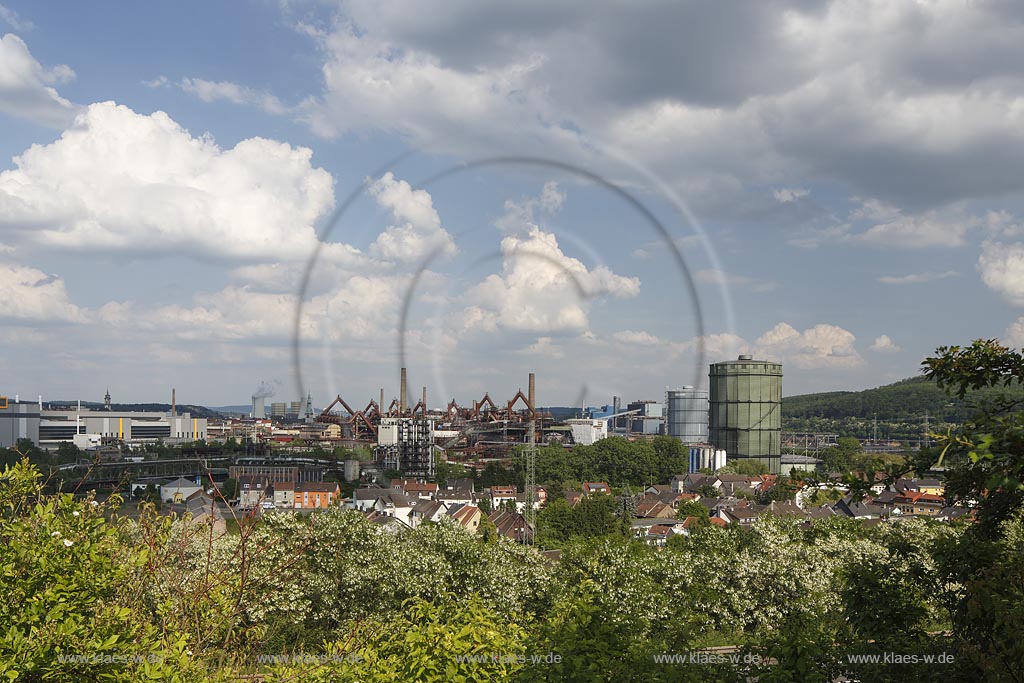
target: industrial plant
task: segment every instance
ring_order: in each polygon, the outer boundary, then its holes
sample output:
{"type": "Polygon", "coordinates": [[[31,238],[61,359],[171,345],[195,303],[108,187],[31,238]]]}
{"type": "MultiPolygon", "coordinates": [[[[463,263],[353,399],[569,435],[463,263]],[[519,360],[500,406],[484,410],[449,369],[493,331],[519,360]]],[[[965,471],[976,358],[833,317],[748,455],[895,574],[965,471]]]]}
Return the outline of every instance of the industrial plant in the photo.
{"type": "Polygon", "coordinates": [[[276,393],[272,383],[261,382],[251,396],[250,413],[218,420],[178,412],[173,392],[170,411],[113,411],[108,391],[102,408],[82,408],[81,403],[44,409],[41,396],[37,402],[0,399],[0,448],[25,437],[44,448],[55,448],[60,442],[71,442],[83,449],[112,444],[214,442],[232,438],[244,442],[282,445],[323,444],[366,449],[374,461],[363,466],[423,479],[434,478],[438,462],[445,461],[480,467],[489,462],[509,462],[516,448],[550,445],[588,446],[614,435],[638,441],[663,436],[673,437],[689,447],[691,472],[720,469],[728,462],[747,460],[760,462],[771,473],[781,472],[781,364],[741,355],[738,359],[710,364],[708,390],[691,386],[665,390],[664,400],[640,399],[625,403],[616,395],[610,404],[599,407],[539,407],[536,374],[528,373],[526,388],[501,401],[486,393],[466,406],[451,399],[442,407],[429,408],[427,387],[423,387],[415,403],[411,401],[406,368],[400,370],[397,395],[387,401],[385,388],[364,403],[351,403],[339,394],[324,408],[315,412],[310,394],[296,401],[266,403],[276,393]]]}

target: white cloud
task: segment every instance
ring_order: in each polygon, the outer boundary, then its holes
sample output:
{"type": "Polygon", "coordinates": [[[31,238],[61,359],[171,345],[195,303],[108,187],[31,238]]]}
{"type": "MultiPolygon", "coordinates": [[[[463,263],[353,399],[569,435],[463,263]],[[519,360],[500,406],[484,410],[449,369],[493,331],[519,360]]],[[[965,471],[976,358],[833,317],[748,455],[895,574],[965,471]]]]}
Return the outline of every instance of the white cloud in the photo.
{"type": "Polygon", "coordinates": [[[894,285],[919,284],[958,276],[960,274],[955,271],[947,271],[943,272],[931,272],[915,273],[902,276],[882,276],[878,278],[879,283],[894,285]]]}
{"type": "Polygon", "coordinates": [[[904,247],[911,248],[934,247],[957,247],[966,244],[965,237],[968,231],[978,225],[977,220],[972,218],[947,219],[932,211],[916,215],[906,215],[894,208],[891,214],[862,233],[849,235],[848,240],[854,243],[878,247],[904,247]]]}
{"type": "Polygon", "coordinates": [[[615,341],[628,346],[655,346],[660,345],[664,342],[657,337],[645,331],[624,330],[624,331],[615,332],[612,337],[615,341]]]}
{"type": "Polygon", "coordinates": [[[1024,317],[1020,317],[1010,325],[1010,327],[1005,331],[1004,336],[1005,341],[1009,344],[1019,348],[1024,347],[1024,317]]]}
{"type": "Polygon", "coordinates": [[[870,348],[873,351],[883,353],[893,353],[898,352],[902,349],[898,345],[894,343],[890,337],[886,335],[881,335],[876,338],[870,348]]]}
{"type": "MultiPolygon", "coordinates": [[[[324,92],[305,103],[305,115],[315,130],[328,136],[365,128],[396,132],[418,144],[474,156],[494,150],[540,150],[559,158],[593,163],[593,148],[621,149],[699,202],[725,206],[752,183],[773,188],[777,203],[802,203],[801,177],[836,182],[855,195],[878,197],[916,213],[960,200],[1024,190],[1024,109],[1021,104],[1024,27],[1012,3],[965,3],[954,0],[914,3],[772,0],[735,7],[713,3],[657,3],[636,7],[604,2],[526,3],[485,12],[472,2],[447,2],[445,12],[428,18],[405,0],[384,3],[351,0],[330,29],[306,30],[324,51],[324,92]],[[708,30],[719,38],[709,44],[708,30]]],[[[960,243],[957,237],[934,235],[946,229],[907,219],[871,232],[866,243],[960,243]]]]}
{"type": "Polygon", "coordinates": [[[34,26],[31,21],[22,19],[16,12],[3,5],[0,5],[0,20],[6,23],[15,30],[24,32],[33,30],[34,26]]]}
{"type": "Polygon", "coordinates": [[[809,190],[804,188],[781,188],[773,190],[773,196],[779,203],[790,203],[808,196],[809,194],[809,190]]]}
{"type": "Polygon", "coordinates": [[[861,366],[865,362],[854,347],[855,336],[841,327],[829,324],[819,324],[800,332],[787,323],[780,323],[762,335],[754,343],[754,353],[770,359],[775,358],[790,362],[803,369],[826,368],[844,368],[861,366]]]}
{"type": "Polygon", "coordinates": [[[380,234],[370,248],[371,253],[383,259],[397,261],[401,263],[414,264],[421,262],[431,254],[436,252],[442,255],[454,255],[458,251],[450,234],[442,228],[440,218],[434,207],[429,193],[421,189],[414,190],[405,180],[396,180],[393,173],[389,172],[370,184],[368,189],[379,205],[390,211],[396,224],[390,226],[380,234]]]}
{"type": "Polygon", "coordinates": [[[327,172],[311,166],[311,150],[261,138],[245,139],[229,150],[221,150],[210,137],[194,137],[161,111],[147,116],[110,102],[90,105],[54,144],[33,146],[14,160],[18,168],[0,173],[0,224],[43,246],[77,250],[119,250],[150,254],[181,252],[217,259],[283,260],[307,258],[318,242],[313,224],[333,206],[333,180],[327,172]]]}
{"type": "Polygon", "coordinates": [[[553,342],[552,337],[545,336],[537,338],[536,342],[525,348],[517,352],[521,354],[541,356],[551,358],[560,358],[564,357],[564,349],[559,345],[553,342]]]}
{"type": "Polygon", "coordinates": [[[567,196],[554,181],[548,181],[543,186],[540,195],[519,200],[506,200],[504,206],[505,212],[495,223],[496,227],[507,233],[527,234],[533,229],[539,227],[541,216],[547,217],[559,212],[567,196]]]}
{"type": "Polygon", "coordinates": [[[982,281],[991,289],[1001,294],[1006,300],[1016,305],[1024,305],[1024,243],[1001,243],[987,240],[983,245],[978,265],[982,281]]]}
{"type": "Polygon", "coordinates": [[[60,65],[46,69],[32,56],[25,42],[18,35],[8,34],[0,38],[0,111],[11,115],[54,128],[62,128],[71,122],[77,110],[76,106],[58,94],[53,85],[69,81],[74,77],[74,73],[68,66],[60,65]]]}
{"type": "MultiPolygon", "coordinates": [[[[285,105],[275,96],[265,91],[258,90],[227,81],[212,81],[195,78],[183,78],[178,85],[184,92],[194,95],[204,102],[225,101],[241,105],[251,105],[269,113],[278,115],[288,113],[292,109],[285,105]]],[[[147,84],[156,87],[167,84],[166,78],[162,77],[147,84]]]]}
{"type": "Polygon", "coordinates": [[[47,274],[32,267],[9,263],[0,262],[0,319],[7,319],[44,322],[49,321],[72,322],[80,323],[86,320],[83,311],[70,301],[64,281],[59,277],[47,274]]]}
{"type": "Polygon", "coordinates": [[[625,298],[636,296],[640,288],[640,279],[616,275],[604,265],[589,269],[580,261],[563,253],[554,235],[534,227],[526,237],[507,235],[500,244],[503,261],[501,274],[492,274],[471,291],[469,297],[473,305],[496,313],[499,326],[509,329],[533,331],[585,331],[589,325],[587,312],[593,300],[606,296],[625,298]]]}

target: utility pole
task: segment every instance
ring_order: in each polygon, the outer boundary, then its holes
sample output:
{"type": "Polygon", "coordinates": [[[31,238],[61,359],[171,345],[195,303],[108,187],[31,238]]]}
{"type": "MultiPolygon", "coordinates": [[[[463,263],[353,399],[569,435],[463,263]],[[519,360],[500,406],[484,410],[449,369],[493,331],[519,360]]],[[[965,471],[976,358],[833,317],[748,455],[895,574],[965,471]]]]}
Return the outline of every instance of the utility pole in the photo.
{"type": "Polygon", "coordinates": [[[526,498],[525,517],[527,529],[524,535],[524,542],[531,542],[536,543],[537,525],[537,518],[535,507],[537,501],[536,488],[536,423],[537,419],[535,375],[531,372],[529,376],[528,395],[529,424],[528,443],[526,450],[525,477],[526,498]]]}

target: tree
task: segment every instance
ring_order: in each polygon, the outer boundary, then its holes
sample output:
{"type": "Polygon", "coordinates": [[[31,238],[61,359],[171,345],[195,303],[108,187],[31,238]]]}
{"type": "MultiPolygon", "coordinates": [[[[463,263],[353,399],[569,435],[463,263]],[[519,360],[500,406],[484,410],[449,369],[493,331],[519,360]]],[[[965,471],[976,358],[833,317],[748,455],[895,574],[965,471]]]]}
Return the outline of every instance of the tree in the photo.
{"type": "MultiPolygon", "coordinates": [[[[1024,628],[1024,596],[1019,589],[1024,581],[1024,479],[1024,414],[1020,409],[1022,398],[998,393],[980,404],[978,412],[958,429],[936,436],[941,452],[936,460],[927,450],[914,457],[913,468],[920,473],[936,465],[946,464],[946,499],[953,501],[978,501],[978,522],[966,530],[959,542],[949,544],[937,554],[949,580],[963,585],[963,593],[954,595],[951,606],[955,633],[965,642],[975,645],[967,650],[987,680],[1024,681],[1024,644],[1019,637],[1024,628]]],[[[971,390],[1019,387],[1024,379],[1024,355],[992,340],[976,340],[968,347],[941,347],[921,364],[926,376],[948,392],[962,398],[971,390]]]]}
{"type": "Polygon", "coordinates": [[[698,502],[690,500],[682,502],[678,507],[677,516],[680,520],[688,517],[709,518],[709,510],[698,502]]]}

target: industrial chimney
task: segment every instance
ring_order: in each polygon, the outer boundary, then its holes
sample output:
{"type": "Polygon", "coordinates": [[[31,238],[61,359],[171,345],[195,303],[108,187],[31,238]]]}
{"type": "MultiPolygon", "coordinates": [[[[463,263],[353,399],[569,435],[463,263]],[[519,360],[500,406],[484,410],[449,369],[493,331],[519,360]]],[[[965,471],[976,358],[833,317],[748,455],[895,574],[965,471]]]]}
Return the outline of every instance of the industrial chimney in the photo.
{"type": "Polygon", "coordinates": [[[427,388],[424,386],[422,389],[422,397],[423,415],[426,416],[427,410],[427,388]]]}
{"type": "Polygon", "coordinates": [[[172,392],[171,415],[172,417],[176,417],[176,390],[172,386],[172,392]]]}
{"type": "Polygon", "coordinates": [[[400,386],[400,393],[399,404],[400,414],[404,416],[407,406],[407,371],[405,367],[401,367],[400,386]]]}
{"type": "Polygon", "coordinates": [[[530,409],[535,412],[537,409],[535,401],[536,400],[535,387],[535,373],[529,373],[528,396],[529,401],[530,405],[530,409]]]}

